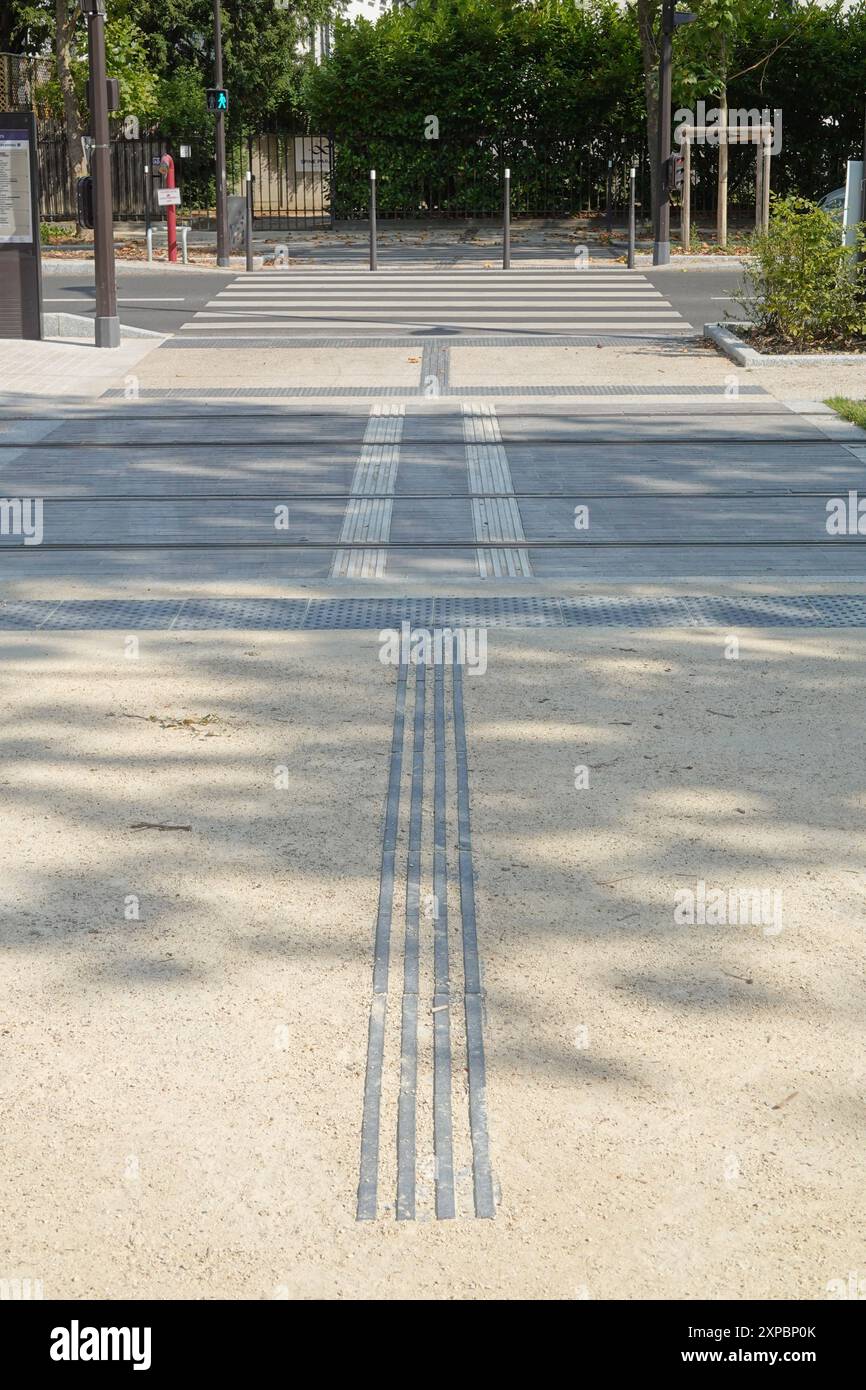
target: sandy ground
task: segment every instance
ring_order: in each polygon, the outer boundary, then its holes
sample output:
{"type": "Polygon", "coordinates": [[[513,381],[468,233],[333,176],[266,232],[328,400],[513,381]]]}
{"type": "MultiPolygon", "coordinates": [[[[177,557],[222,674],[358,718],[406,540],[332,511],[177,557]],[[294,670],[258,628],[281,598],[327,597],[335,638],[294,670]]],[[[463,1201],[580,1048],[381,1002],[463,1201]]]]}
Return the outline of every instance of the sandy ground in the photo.
{"type": "Polygon", "coordinates": [[[138,374],[141,386],[161,388],[199,386],[231,388],[243,383],[245,390],[253,388],[338,386],[343,387],[417,387],[423,346],[416,350],[384,345],[375,348],[339,349],[305,346],[294,349],[267,348],[219,350],[191,347],[172,349],[167,347],[149,356],[138,374]]]}
{"type": "MultiPolygon", "coordinates": [[[[733,382],[759,386],[779,400],[822,400],[837,393],[858,399],[866,397],[866,366],[840,364],[814,367],[799,365],[754,369],[739,368],[716,349],[673,340],[666,343],[632,343],[612,347],[562,348],[463,347],[455,339],[450,352],[452,386],[512,387],[610,385],[682,385],[730,387],[733,382]]],[[[136,371],[141,387],[231,387],[242,381],[247,386],[383,385],[417,387],[421,350],[383,347],[379,348],[302,349],[243,349],[228,351],[165,348],[149,354],[136,371]]]]}
{"type": "Polygon", "coordinates": [[[824,1298],[827,1282],[863,1265],[863,1208],[863,775],[855,737],[863,708],[866,635],[742,632],[739,661],[724,659],[724,632],[490,632],[489,671],[466,684],[479,933],[486,988],[490,1123],[501,1205],[495,1221],[354,1222],[370,966],[395,673],[377,662],[376,634],[141,634],[138,659],[130,659],[125,633],[2,635],[4,934],[7,981],[0,1032],[3,1077],[0,1272],[44,1279],[45,1297],[824,1298]],[[762,887],[782,894],[783,927],[675,925],[674,894],[704,879],[709,887],[762,887]],[[190,830],[132,830],[140,821],[190,826],[190,830]],[[574,766],[589,766],[589,789],[574,789],[574,766]],[[274,789],[274,767],[288,768],[288,790],[274,789]]]}
{"type": "MultiPolygon", "coordinates": [[[[416,350],[390,347],[325,349],[240,348],[224,350],[158,348],[160,339],[128,340],[117,352],[105,353],[83,344],[54,342],[15,344],[13,350],[0,350],[0,403],[16,404],[31,396],[52,400],[96,397],[110,386],[127,388],[213,387],[336,386],[416,387],[420,379],[421,343],[416,350]]],[[[451,384],[456,386],[623,385],[729,385],[737,381],[760,386],[780,400],[824,400],[834,394],[866,399],[866,366],[838,364],[807,366],[798,364],[754,369],[738,368],[714,348],[672,340],[666,343],[629,343],[611,347],[569,348],[469,348],[451,344],[451,384]]]]}

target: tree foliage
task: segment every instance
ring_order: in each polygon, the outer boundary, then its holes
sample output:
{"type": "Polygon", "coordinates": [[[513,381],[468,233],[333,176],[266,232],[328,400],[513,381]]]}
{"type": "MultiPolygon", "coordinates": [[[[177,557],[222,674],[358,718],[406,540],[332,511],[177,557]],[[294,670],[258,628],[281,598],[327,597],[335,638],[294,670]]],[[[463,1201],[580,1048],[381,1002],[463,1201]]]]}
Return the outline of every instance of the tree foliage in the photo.
{"type": "Polygon", "coordinates": [[[306,73],[300,96],[311,126],[334,134],[337,154],[336,193],[338,206],[345,215],[365,205],[367,168],[382,170],[381,194],[384,211],[437,199],[446,211],[451,189],[460,189],[461,206],[483,211],[497,188],[503,164],[522,171],[521,187],[529,193],[534,165],[537,179],[555,177],[564,185],[580,177],[579,154],[590,149],[629,160],[642,143],[642,97],[634,18],[610,0],[543,0],[531,5],[515,0],[422,0],[387,14],[375,23],[338,24],[332,57],[306,73]]]}

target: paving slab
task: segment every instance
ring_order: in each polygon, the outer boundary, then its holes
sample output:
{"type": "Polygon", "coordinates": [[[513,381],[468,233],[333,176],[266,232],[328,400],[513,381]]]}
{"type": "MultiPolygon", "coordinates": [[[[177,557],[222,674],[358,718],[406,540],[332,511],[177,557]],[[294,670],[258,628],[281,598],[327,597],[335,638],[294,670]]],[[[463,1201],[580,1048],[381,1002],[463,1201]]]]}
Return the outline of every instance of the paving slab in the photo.
{"type": "Polygon", "coordinates": [[[98,397],[108,387],[120,382],[139,365],[161,340],[150,338],[124,341],[118,349],[97,349],[91,343],[3,340],[0,344],[0,409],[12,409],[46,401],[55,405],[63,401],[98,397]]]}

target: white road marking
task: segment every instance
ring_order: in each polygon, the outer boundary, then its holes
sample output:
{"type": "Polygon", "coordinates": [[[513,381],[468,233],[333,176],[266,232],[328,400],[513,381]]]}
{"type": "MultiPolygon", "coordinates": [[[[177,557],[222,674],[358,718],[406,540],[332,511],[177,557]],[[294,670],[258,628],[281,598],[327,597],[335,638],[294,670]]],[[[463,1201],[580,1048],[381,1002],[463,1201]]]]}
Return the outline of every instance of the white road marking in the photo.
{"type": "MultiPolygon", "coordinates": [[[[462,407],[463,429],[468,471],[473,525],[476,540],[486,542],[493,541],[524,540],[525,536],[508,463],[494,406],[481,402],[465,402],[462,407]],[[479,493],[511,494],[498,497],[475,497],[479,493]]],[[[475,552],[480,577],[533,577],[527,550],[497,547],[475,552]]]]}
{"type": "Polygon", "coordinates": [[[344,578],[384,578],[388,552],[380,547],[373,548],[376,541],[388,541],[390,534],[394,492],[406,406],[388,403],[372,405],[363,442],[351,485],[351,494],[386,493],[390,496],[369,498],[355,495],[348,501],[340,538],[342,542],[371,541],[371,549],[336,549],[330,576],[344,578]]]}

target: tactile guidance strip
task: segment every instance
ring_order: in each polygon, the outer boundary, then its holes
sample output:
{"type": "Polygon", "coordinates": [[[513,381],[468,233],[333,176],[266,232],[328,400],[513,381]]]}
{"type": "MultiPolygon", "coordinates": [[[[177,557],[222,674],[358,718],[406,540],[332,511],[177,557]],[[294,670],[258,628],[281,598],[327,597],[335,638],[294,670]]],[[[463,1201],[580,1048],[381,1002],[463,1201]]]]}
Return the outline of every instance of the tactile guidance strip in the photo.
{"type": "Polygon", "coordinates": [[[399,661],[382,842],[379,897],[375,928],[356,1216],[360,1222],[391,1215],[402,1221],[422,1218],[495,1217],[496,1195],[490,1160],[483,1026],[483,1000],[476,917],[462,662],[455,659],[450,632],[430,631],[429,659],[399,661]]]}

